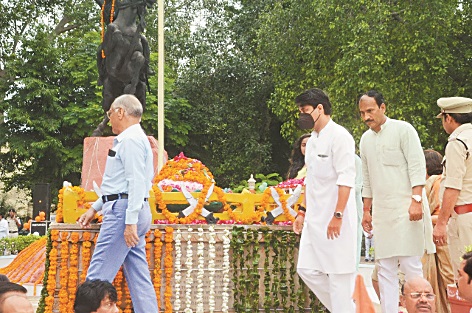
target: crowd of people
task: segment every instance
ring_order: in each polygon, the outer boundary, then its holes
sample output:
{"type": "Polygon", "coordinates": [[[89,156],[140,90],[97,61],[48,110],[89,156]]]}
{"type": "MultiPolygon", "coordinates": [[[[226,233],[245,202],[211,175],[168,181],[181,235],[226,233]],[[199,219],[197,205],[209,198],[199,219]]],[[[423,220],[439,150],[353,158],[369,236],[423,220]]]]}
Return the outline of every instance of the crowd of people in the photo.
{"type": "MultiPolygon", "coordinates": [[[[444,158],[436,151],[423,149],[417,132],[413,126],[407,122],[388,118],[386,114],[387,105],[381,93],[372,89],[359,97],[358,110],[363,121],[370,128],[363,135],[359,144],[361,163],[362,200],[357,202],[355,192],[351,192],[356,186],[356,167],[355,142],[350,133],[331,119],[332,105],[327,95],[321,89],[313,88],[296,97],[295,102],[300,111],[298,125],[303,129],[312,130],[305,149],[306,185],[305,198],[293,226],[295,233],[301,233],[301,238],[297,271],[299,275],[329,311],[343,313],[354,312],[355,308],[351,299],[359,251],[356,247],[358,210],[362,216],[362,227],[368,239],[375,237],[375,262],[382,313],[398,313],[400,303],[407,304],[411,300],[417,300],[426,308],[434,301],[434,312],[450,312],[446,291],[447,284],[453,283],[461,269],[460,261],[467,245],[472,244],[472,160],[469,156],[469,147],[472,143],[472,99],[461,97],[439,98],[437,103],[441,111],[438,115],[446,132],[450,135],[445,150],[444,158]],[[399,298],[399,277],[403,277],[406,282],[399,298]],[[416,286],[422,288],[427,284],[430,290],[415,291],[416,286]]],[[[374,260],[367,250],[366,261],[374,260]]]]}

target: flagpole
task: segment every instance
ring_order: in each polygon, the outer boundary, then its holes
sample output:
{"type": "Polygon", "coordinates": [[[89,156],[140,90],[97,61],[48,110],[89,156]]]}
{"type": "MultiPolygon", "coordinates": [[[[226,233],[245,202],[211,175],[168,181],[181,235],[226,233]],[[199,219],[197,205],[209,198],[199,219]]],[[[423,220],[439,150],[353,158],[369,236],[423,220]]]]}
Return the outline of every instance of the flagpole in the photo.
{"type": "Polygon", "coordinates": [[[157,93],[158,105],[158,171],[160,171],[164,164],[164,0],[158,0],[158,89],[157,93]]]}

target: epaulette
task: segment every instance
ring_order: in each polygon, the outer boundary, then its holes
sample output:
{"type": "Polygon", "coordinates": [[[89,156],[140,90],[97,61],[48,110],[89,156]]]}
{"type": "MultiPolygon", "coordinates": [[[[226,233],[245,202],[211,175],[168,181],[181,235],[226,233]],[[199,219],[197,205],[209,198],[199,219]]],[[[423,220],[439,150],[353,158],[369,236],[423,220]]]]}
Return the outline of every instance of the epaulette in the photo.
{"type": "Polygon", "coordinates": [[[444,147],[444,151],[445,151],[446,147],[449,142],[457,140],[458,141],[463,144],[464,147],[466,151],[466,161],[469,158],[470,154],[469,149],[466,143],[462,140],[456,136],[457,137],[449,137],[447,142],[444,147]]]}

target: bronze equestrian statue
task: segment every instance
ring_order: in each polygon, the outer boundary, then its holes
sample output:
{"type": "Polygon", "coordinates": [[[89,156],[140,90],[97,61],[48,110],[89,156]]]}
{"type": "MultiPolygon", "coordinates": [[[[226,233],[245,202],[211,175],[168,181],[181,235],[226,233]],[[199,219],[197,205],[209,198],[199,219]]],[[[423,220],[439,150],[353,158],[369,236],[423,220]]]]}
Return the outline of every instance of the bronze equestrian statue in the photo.
{"type": "Polygon", "coordinates": [[[97,52],[97,63],[99,75],[98,86],[103,85],[103,96],[102,107],[104,111],[104,119],[93,132],[92,136],[101,136],[109,120],[106,114],[115,98],[123,94],[133,94],[139,99],[144,109],[146,104],[146,88],[149,88],[148,77],[152,72],[149,67],[150,51],[148,42],[142,34],[145,26],[144,18],[147,10],[154,4],[156,0],[94,0],[102,9],[103,24],[107,24],[103,40],[97,52]]]}

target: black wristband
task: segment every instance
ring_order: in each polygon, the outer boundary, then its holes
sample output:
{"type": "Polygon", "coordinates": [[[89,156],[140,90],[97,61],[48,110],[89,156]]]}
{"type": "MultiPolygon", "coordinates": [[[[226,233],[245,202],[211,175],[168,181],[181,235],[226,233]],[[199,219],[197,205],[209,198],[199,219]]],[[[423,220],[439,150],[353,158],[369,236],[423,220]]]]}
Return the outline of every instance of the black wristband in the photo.
{"type": "Polygon", "coordinates": [[[306,208],[304,206],[300,205],[299,204],[298,210],[301,211],[306,212],[306,208]]]}

